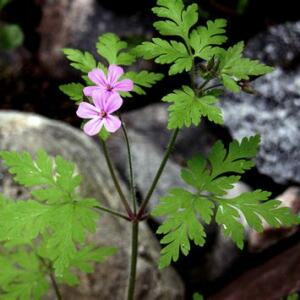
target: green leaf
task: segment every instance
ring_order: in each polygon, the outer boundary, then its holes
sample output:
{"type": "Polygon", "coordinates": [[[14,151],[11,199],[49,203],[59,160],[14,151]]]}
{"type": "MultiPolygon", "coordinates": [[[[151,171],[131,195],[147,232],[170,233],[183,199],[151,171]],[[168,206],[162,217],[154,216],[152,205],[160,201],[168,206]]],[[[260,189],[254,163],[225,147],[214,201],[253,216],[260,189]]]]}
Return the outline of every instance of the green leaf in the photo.
{"type": "Polygon", "coordinates": [[[6,246],[11,246],[23,244],[28,244],[34,239],[38,237],[40,233],[44,232],[44,231],[48,224],[49,220],[49,207],[41,204],[34,201],[20,201],[16,202],[9,202],[1,209],[0,214],[0,241],[6,242],[6,246]]]}
{"type": "Polygon", "coordinates": [[[231,81],[248,80],[252,76],[260,76],[273,71],[273,68],[265,65],[256,60],[251,60],[247,58],[243,58],[242,55],[244,48],[244,42],[240,42],[235,45],[227,50],[221,49],[217,55],[220,58],[219,71],[221,79],[225,87],[234,92],[238,92],[239,90],[235,84],[231,81]]]}
{"type": "Polygon", "coordinates": [[[202,295],[198,293],[194,293],[193,296],[193,300],[204,300],[204,299],[202,295]]]}
{"type": "Polygon", "coordinates": [[[19,26],[14,24],[6,24],[0,26],[0,49],[4,49],[7,50],[16,48],[23,44],[24,37],[23,32],[19,26]]]}
{"type": "Polygon", "coordinates": [[[172,93],[166,96],[161,100],[172,103],[168,109],[170,114],[169,118],[168,127],[169,129],[186,127],[190,127],[192,124],[197,126],[200,122],[202,117],[207,117],[211,121],[218,124],[223,124],[222,112],[220,108],[214,105],[218,102],[218,99],[213,96],[207,95],[201,97],[197,97],[194,92],[190,87],[184,86],[183,85],[182,90],[176,90],[172,93]]]}
{"type": "Polygon", "coordinates": [[[11,2],[11,0],[0,0],[0,10],[4,8],[5,6],[11,2]]]}
{"type": "Polygon", "coordinates": [[[85,240],[88,233],[96,232],[96,222],[98,218],[98,214],[92,209],[97,205],[97,201],[94,199],[83,199],[72,203],[59,205],[52,207],[51,214],[52,217],[49,222],[49,227],[53,230],[53,234],[45,240],[47,252],[47,257],[52,260],[56,276],[62,276],[65,270],[69,268],[71,263],[78,253],[76,246],[76,242],[82,244],[85,240]]]}
{"type": "Polygon", "coordinates": [[[150,88],[164,77],[164,75],[159,73],[155,73],[146,71],[142,71],[138,73],[136,72],[131,71],[124,74],[124,78],[126,78],[131,79],[134,83],[134,92],[140,95],[145,95],[146,93],[144,89],[145,88],[150,88]]]}
{"type": "Polygon", "coordinates": [[[128,45],[126,41],[121,41],[119,37],[116,34],[112,33],[106,33],[99,37],[99,39],[96,45],[99,55],[100,55],[107,60],[109,64],[124,65],[130,65],[134,63],[136,59],[134,55],[133,54],[128,52],[124,52],[124,49],[127,49],[128,45]]]}
{"type": "Polygon", "coordinates": [[[292,293],[294,294],[290,294],[287,298],[287,300],[299,300],[299,295],[296,293],[292,293]]]}
{"type": "Polygon", "coordinates": [[[75,164],[66,161],[60,156],[56,157],[54,162],[43,150],[38,150],[36,161],[34,161],[28,152],[21,153],[5,151],[0,152],[0,157],[4,160],[4,164],[9,168],[9,172],[15,175],[15,181],[27,187],[35,187],[35,189],[31,191],[32,195],[37,199],[41,201],[47,201],[52,204],[58,202],[70,201],[76,188],[80,185],[81,177],[75,173],[75,164]]]}
{"type": "Polygon", "coordinates": [[[76,69],[79,70],[84,73],[87,73],[98,66],[95,59],[91,53],[87,52],[88,51],[83,52],[77,49],[65,48],[63,51],[67,58],[67,59],[71,61],[71,66],[76,69]]]}
{"type": "Polygon", "coordinates": [[[197,28],[193,30],[190,36],[190,44],[193,49],[195,53],[194,55],[205,60],[209,60],[218,52],[220,48],[215,46],[221,45],[227,41],[227,37],[224,35],[225,31],[225,28],[227,24],[226,20],[222,19],[215,19],[217,20],[207,22],[207,26],[202,26],[197,28]]]}
{"type": "Polygon", "coordinates": [[[257,190],[257,191],[244,193],[232,199],[218,199],[219,203],[216,218],[217,223],[223,226],[225,235],[231,237],[238,247],[242,249],[243,245],[244,231],[243,227],[240,223],[241,217],[245,218],[248,225],[256,231],[261,232],[263,229],[263,220],[268,223],[271,227],[290,226],[298,224],[300,220],[299,217],[291,213],[290,209],[286,207],[281,207],[281,201],[277,200],[268,200],[271,194],[268,192],[257,190]]]}
{"type": "Polygon", "coordinates": [[[0,253],[0,283],[1,299],[6,300],[40,300],[47,292],[49,288],[49,284],[43,271],[39,259],[33,253],[26,253],[24,250],[19,252],[11,254],[0,253]]]}
{"type": "Polygon", "coordinates": [[[171,40],[172,41],[168,41],[158,38],[153,38],[151,42],[144,42],[133,50],[136,55],[145,59],[155,59],[155,62],[161,64],[172,64],[169,71],[169,75],[174,75],[178,73],[182,73],[184,71],[190,71],[192,68],[193,59],[189,54],[186,47],[183,43],[171,40]]]}
{"type": "Polygon", "coordinates": [[[160,269],[166,267],[173,261],[175,262],[178,260],[180,252],[187,256],[190,250],[190,239],[197,245],[202,246],[205,241],[205,233],[204,228],[199,219],[200,218],[208,224],[211,220],[213,213],[213,203],[206,199],[179,188],[175,188],[169,191],[169,195],[161,199],[159,205],[157,205],[152,214],[155,216],[165,216],[168,218],[159,227],[157,231],[158,234],[165,234],[161,242],[162,244],[167,245],[162,249],[159,264],[160,269]]]}
{"type": "Polygon", "coordinates": [[[193,4],[184,9],[184,3],[180,0],[173,1],[167,0],[158,0],[157,5],[159,5],[151,10],[159,17],[168,19],[169,20],[159,21],[154,23],[154,27],[158,30],[160,34],[165,35],[182,37],[186,41],[188,38],[189,32],[192,26],[196,24],[198,20],[198,8],[197,4],[193,4]]]}
{"type": "Polygon", "coordinates": [[[71,84],[60,85],[59,88],[62,92],[69,96],[71,100],[73,100],[77,102],[80,101],[82,101],[83,97],[83,90],[84,86],[82,84],[78,83],[69,83],[71,84]]]}
{"type": "Polygon", "coordinates": [[[260,137],[257,135],[252,137],[243,139],[240,143],[236,141],[231,142],[228,150],[225,149],[223,143],[219,141],[215,143],[208,157],[208,160],[204,159],[201,155],[194,156],[187,164],[187,168],[184,168],[181,173],[182,179],[188,184],[194,187],[198,192],[207,191],[216,195],[225,195],[227,191],[233,188],[235,183],[240,180],[240,174],[243,174],[247,170],[251,169],[254,165],[252,160],[255,156],[257,152],[260,140],[260,137]]]}

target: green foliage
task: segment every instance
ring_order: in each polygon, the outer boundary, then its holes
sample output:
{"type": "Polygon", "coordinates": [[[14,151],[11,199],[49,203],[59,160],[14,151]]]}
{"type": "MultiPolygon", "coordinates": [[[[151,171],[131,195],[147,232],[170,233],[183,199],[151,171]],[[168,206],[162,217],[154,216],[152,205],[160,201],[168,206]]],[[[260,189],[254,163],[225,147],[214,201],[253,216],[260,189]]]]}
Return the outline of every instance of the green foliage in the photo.
{"type": "Polygon", "coordinates": [[[23,43],[24,37],[23,33],[19,26],[14,24],[6,24],[0,26],[0,49],[10,50],[18,47],[23,43]]]}
{"type": "Polygon", "coordinates": [[[271,227],[290,226],[299,223],[299,218],[291,213],[290,209],[286,207],[280,207],[282,201],[276,200],[271,200],[267,201],[271,195],[271,193],[259,190],[253,192],[249,192],[228,200],[226,199],[216,199],[219,203],[218,209],[216,215],[216,222],[223,227],[225,236],[229,236],[241,250],[243,246],[244,229],[241,223],[241,217],[244,217],[248,225],[256,231],[261,232],[263,228],[262,220],[265,220],[271,227]]]}
{"type": "MultiPolygon", "coordinates": [[[[81,181],[81,177],[76,174],[75,165],[58,156],[53,160],[43,151],[38,152],[35,161],[27,152],[19,153],[15,152],[1,151],[0,156],[8,167],[10,173],[14,174],[15,181],[27,187],[32,187],[31,193],[34,200],[22,201],[10,201],[2,197],[0,202],[1,206],[0,215],[0,241],[9,249],[14,246],[27,245],[34,245],[39,248],[39,253],[45,260],[50,261],[51,265],[54,269],[56,276],[60,277],[67,272],[68,273],[73,263],[83,250],[79,247],[85,243],[87,234],[95,232],[98,215],[94,209],[98,202],[94,199],[83,199],[76,193],[81,181]]],[[[84,252],[86,255],[91,254],[91,260],[94,260],[95,253],[102,253],[96,251],[84,252]]],[[[103,250],[104,257],[106,252],[103,250]]],[[[88,256],[84,259],[88,260],[88,256]]]]}
{"type": "Polygon", "coordinates": [[[228,50],[220,49],[217,55],[220,59],[219,70],[220,76],[223,83],[226,88],[233,92],[238,92],[240,89],[236,82],[240,80],[248,80],[250,76],[256,76],[265,74],[270,72],[274,69],[265,65],[256,60],[251,60],[247,58],[242,58],[242,53],[244,49],[244,42],[240,42],[232,47],[228,48],[228,50]]]}
{"type": "Polygon", "coordinates": [[[171,189],[168,195],[162,198],[152,214],[156,216],[165,216],[166,220],[159,227],[157,233],[165,235],[160,242],[165,246],[162,250],[159,264],[160,268],[166,267],[173,261],[177,261],[180,252],[187,256],[190,249],[190,240],[201,247],[205,241],[205,232],[202,223],[210,224],[214,212],[214,207],[218,208],[215,217],[217,223],[223,227],[225,235],[231,238],[239,248],[243,248],[244,228],[241,222],[242,217],[253,230],[259,231],[263,229],[262,220],[273,227],[284,226],[290,226],[294,224],[299,224],[299,218],[291,213],[288,208],[280,207],[281,201],[269,199],[271,193],[259,190],[242,194],[229,200],[225,196],[228,191],[233,188],[233,184],[240,180],[240,175],[254,166],[252,159],[256,154],[259,142],[259,135],[248,138],[244,138],[241,142],[233,141],[226,151],[222,142],[217,142],[213,147],[207,160],[199,154],[188,161],[187,168],[183,169],[181,175],[183,180],[195,190],[195,192],[188,191],[182,188],[171,189]]]}
{"type": "Polygon", "coordinates": [[[204,298],[201,294],[197,293],[194,293],[193,296],[193,300],[204,300],[204,298]]]}
{"type": "Polygon", "coordinates": [[[69,84],[61,85],[59,88],[62,92],[69,96],[71,100],[73,100],[77,102],[80,101],[82,101],[83,97],[83,90],[84,86],[82,84],[78,83],[71,83],[69,84]]]}
{"type": "MultiPolygon", "coordinates": [[[[122,66],[131,66],[136,60],[136,52],[129,50],[127,42],[121,40],[116,34],[111,33],[107,33],[100,36],[96,45],[98,54],[110,65],[114,64],[122,66]]],[[[87,73],[93,69],[99,68],[107,74],[107,67],[100,62],[97,62],[93,55],[87,51],[85,52],[75,49],[63,49],[64,53],[70,62],[72,67],[84,73],[82,77],[86,85],[96,85],[88,79],[87,73]]],[[[123,75],[123,78],[131,79],[134,83],[134,88],[133,92],[142,95],[146,94],[145,89],[151,87],[163,78],[163,74],[145,71],[136,72],[130,71],[123,75]]],[[[66,84],[59,87],[61,91],[70,97],[70,99],[77,102],[82,101],[83,95],[83,85],[79,83],[69,83],[71,84],[66,84]]],[[[123,92],[121,97],[132,97],[132,93],[127,92],[123,92]]]]}
{"type": "Polygon", "coordinates": [[[135,48],[134,52],[138,57],[142,57],[145,59],[154,59],[155,57],[155,62],[161,64],[172,64],[169,71],[169,75],[174,75],[180,73],[184,71],[190,71],[192,68],[193,61],[186,47],[183,43],[172,40],[168,41],[158,38],[153,38],[151,42],[144,42],[140,45],[135,48]]]}
{"type": "Polygon", "coordinates": [[[99,37],[99,39],[96,45],[97,50],[100,56],[101,56],[106,59],[109,64],[124,65],[130,65],[134,63],[136,59],[136,57],[132,54],[128,52],[124,52],[124,49],[127,49],[128,45],[126,41],[121,41],[119,37],[115,34],[111,33],[106,33],[99,37]]]}
{"type": "Polygon", "coordinates": [[[183,1],[179,0],[174,1],[164,0],[158,0],[157,3],[158,6],[153,8],[152,11],[159,17],[168,19],[163,21],[158,21],[154,23],[154,27],[158,30],[160,34],[165,35],[182,37],[183,39],[187,39],[191,28],[198,20],[198,8],[197,4],[189,5],[185,10],[184,6],[183,1]]]}
{"type": "Polygon", "coordinates": [[[238,0],[237,6],[236,8],[236,12],[241,15],[244,14],[248,6],[250,1],[248,0],[238,0]]]}
{"type": "Polygon", "coordinates": [[[225,32],[225,28],[227,24],[226,20],[222,19],[217,19],[214,21],[208,21],[206,26],[201,26],[191,32],[190,38],[189,42],[194,51],[194,56],[207,60],[211,59],[219,50],[220,48],[214,46],[221,45],[228,40],[224,34],[225,32]]]}
{"type": "Polygon", "coordinates": [[[71,66],[76,69],[79,70],[84,73],[87,73],[98,66],[95,59],[93,55],[87,51],[83,52],[79,50],[75,49],[65,48],[63,51],[69,61],[71,61],[71,66]]]}
{"type": "Polygon", "coordinates": [[[37,256],[32,253],[28,253],[22,249],[23,250],[12,254],[9,254],[0,252],[0,292],[2,300],[12,300],[16,299],[21,300],[39,300],[46,294],[49,288],[49,285],[45,275],[45,272],[41,263],[37,256]]]}
{"type": "Polygon", "coordinates": [[[126,73],[124,77],[131,79],[134,83],[134,92],[140,95],[145,95],[146,93],[145,89],[143,88],[150,88],[164,77],[163,74],[150,72],[146,71],[136,72],[131,71],[126,73]]]}
{"type": "Polygon", "coordinates": [[[205,242],[205,238],[206,236],[203,225],[197,220],[199,215],[207,224],[210,223],[213,212],[213,203],[203,197],[195,195],[189,192],[179,188],[175,188],[170,191],[168,196],[162,198],[159,205],[154,210],[152,214],[155,216],[168,216],[167,220],[161,225],[157,231],[158,234],[164,234],[164,236],[160,243],[167,245],[162,249],[159,264],[159,268],[164,268],[170,264],[172,260],[177,262],[180,250],[184,255],[188,255],[190,248],[190,239],[197,245],[202,246],[205,242]]]}
{"type": "Polygon", "coordinates": [[[287,300],[298,300],[299,299],[299,295],[296,293],[292,293],[294,294],[290,294],[287,298],[287,300]]]}
{"type": "Polygon", "coordinates": [[[0,0],[0,10],[4,8],[5,6],[11,2],[11,0],[0,0]]]}
{"type": "Polygon", "coordinates": [[[202,116],[207,117],[211,121],[217,124],[223,124],[223,119],[221,109],[215,105],[218,101],[218,99],[211,95],[205,95],[200,97],[196,96],[194,92],[191,88],[187,86],[183,86],[181,90],[176,90],[172,93],[166,96],[161,100],[172,103],[168,109],[170,113],[168,125],[169,129],[186,127],[190,127],[192,124],[197,126],[200,122],[202,116]]]}

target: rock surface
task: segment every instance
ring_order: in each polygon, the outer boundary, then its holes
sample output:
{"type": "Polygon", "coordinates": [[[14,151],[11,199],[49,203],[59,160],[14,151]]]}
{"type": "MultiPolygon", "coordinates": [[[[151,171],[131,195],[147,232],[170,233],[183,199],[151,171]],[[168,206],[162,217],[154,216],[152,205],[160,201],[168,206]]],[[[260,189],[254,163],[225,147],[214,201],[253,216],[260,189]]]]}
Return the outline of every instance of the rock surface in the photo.
{"type": "Polygon", "coordinates": [[[273,66],[289,67],[293,62],[299,58],[300,52],[300,21],[293,23],[288,23],[270,27],[267,31],[259,34],[248,42],[247,47],[245,52],[246,56],[250,57],[254,59],[258,59],[264,62],[273,66]]]}
{"type": "Polygon", "coordinates": [[[298,244],[280,254],[257,267],[245,273],[230,284],[219,293],[208,298],[208,300],[267,300],[271,300],[286,299],[287,296],[292,293],[300,290],[300,282],[299,278],[300,266],[300,244],[298,244]]]}
{"type": "MultiPolygon", "coordinates": [[[[110,178],[103,155],[99,150],[96,143],[79,131],[60,122],[49,120],[36,115],[5,111],[1,111],[0,116],[0,149],[35,152],[42,147],[51,155],[61,155],[67,159],[75,162],[84,179],[82,193],[100,199],[103,204],[118,209],[119,201],[110,178]]],[[[103,214],[100,221],[99,230],[93,237],[97,245],[113,245],[119,247],[119,252],[105,263],[97,265],[95,274],[81,276],[81,285],[75,288],[63,288],[64,299],[84,300],[103,299],[122,299],[127,281],[127,272],[130,249],[130,223],[103,214]]],[[[145,224],[141,224],[140,239],[136,299],[147,299],[152,300],[157,299],[183,299],[184,288],[179,278],[171,268],[159,272],[156,264],[159,254],[159,244],[145,224]]],[[[10,176],[2,170],[1,187],[3,193],[16,197],[26,196],[23,190],[18,188],[13,184],[10,176]]]]}
{"type": "Polygon", "coordinates": [[[63,61],[62,48],[69,47],[95,52],[95,45],[99,35],[108,32],[113,32],[124,38],[135,38],[147,34],[145,27],[145,18],[141,17],[139,13],[133,13],[123,16],[117,14],[111,10],[106,8],[97,0],[48,0],[44,1],[36,0],[40,7],[42,16],[38,31],[40,34],[39,60],[48,71],[53,75],[60,76],[64,70],[66,65],[63,61]]]}
{"type": "MultiPolygon", "coordinates": [[[[253,85],[258,94],[254,96],[246,94],[230,95],[225,96],[221,104],[224,111],[225,124],[229,129],[234,138],[240,138],[257,133],[261,134],[262,138],[262,144],[257,159],[257,166],[260,172],[272,177],[273,180],[279,183],[285,183],[290,182],[300,183],[300,153],[299,149],[300,141],[300,137],[299,133],[300,127],[300,67],[295,63],[294,68],[287,70],[282,68],[278,68],[273,72],[256,80],[253,85]]],[[[300,22],[293,24],[283,25],[272,28],[267,32],[259,35],[249,42],[249,48],[247,52],[249,56],[262,59],[270,63],[281,66],[286,59],[290,61],[300,55],[300,48],[299,41],[295,42],[296,37],[300,36],[300,22]],[[273,40],[272,44],[267,45],[267,40],[273,40]],[[285,52],[286,56],[279,55],[281,51],[285,52]],[[287,47],[290,51],[284,51],[287,47]],[[288,32],[291,34],[282,35],[288,32]]]]}

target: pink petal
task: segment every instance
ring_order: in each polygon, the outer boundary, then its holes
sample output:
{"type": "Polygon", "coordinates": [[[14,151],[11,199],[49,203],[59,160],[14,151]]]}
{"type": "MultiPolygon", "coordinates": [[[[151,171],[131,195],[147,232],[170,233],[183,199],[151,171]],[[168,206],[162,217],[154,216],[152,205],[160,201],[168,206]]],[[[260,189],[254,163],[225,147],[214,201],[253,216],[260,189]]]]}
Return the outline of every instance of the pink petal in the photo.
{"type": "Polygon", "coordinates": [[[112,132],[112,133],[116,131],[121,127],[121,123],[120,119],[112,115],[107,115],[106,118],[103,119],[103,122],[105,127],[108,132],[112,132]]]}
{"type": "Polygon", "coordinates": [[[106,99],[106,101],[104,111],[108,114],[110,114],[116,111],[122,106],[123,102],[123,101],[119,94],[117,93],[112,93],[114,94],[110,94],[106,99]]]}
{"type": "Polygon", "coordinates": [[[99,109],[98,109],[94,106],[86,102],[81,102],[79,106],[76,113],[78,117],[83,118],[94,118],[94,117],[99,115],[99,109]]]}
{"type": "Polygon", "coordinates": [[[89,79],[97,85],[102,87],[105,88],[107,84],[107,80],[106,76],[102,70],[97,68],[89,72],[88,75],[89,79]]]}
{"type": "Polygon", "coordinates": [[[104,90],[104,88],[99,86],[88,86],[90,87],[85,87],[83,90],[84,95],[88,97],[91,97],[93,93],[93,92],[97,91],[98,93],[102,93],[104,90]]]}
{"type": "Polygon", "coordinates": [[[83,129],[86,134],[90,136],[97,135],[95,134],[99,133],[102,127],[104,122],[98,117],[96,117],[89,121],[85,124],[83,129]]]}
{"type": "Polygon", "coordinates": [[[114,90],[119,91],[132,91],[133,89],[133,81],[129,79],[125,79],[121,81],[116,83],[114,86],[114,90]]]}
{"type": "Polygon", "coordinates": [[[108,69],[108,74],[107,79],[109,84],[113,87],[117,83],[118,79],[122,76],[124,72],[122,68],[116,65],[110,65],[108,69]]]}
{"type": "Polygon", "coordinates": [[[97,108],[101,111],[105,111],[106,105],[106,100],[109,96],[110,95],[106,93],[108,92],[100,93],[96,91],[92,93],[92,98],[93,102],[97,108]]]}

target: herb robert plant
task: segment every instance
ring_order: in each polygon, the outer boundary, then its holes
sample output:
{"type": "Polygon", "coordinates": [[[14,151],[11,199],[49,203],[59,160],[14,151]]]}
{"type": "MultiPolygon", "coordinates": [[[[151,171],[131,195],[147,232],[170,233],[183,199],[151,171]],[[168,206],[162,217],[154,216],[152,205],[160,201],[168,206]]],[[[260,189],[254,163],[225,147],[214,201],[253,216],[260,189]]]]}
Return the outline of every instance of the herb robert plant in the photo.
{"type": "Polygon", "coordinates": [[[260,190],[245,193],[230,199],[224,197],[240,179],[242,174],[254,166],[253,159],[257,152],[260,140],[258,135],[231,142],[227,149],[220,140],[212,148],[207,158],[197,155],[187,159],[187,166],[181,171],[181,177],[191,188],[187,190],[179,187],[171,189],[161,200],[153,211],[149,211],[148,205],[175,143],[179,130],[184,127],[198,126],[203,117],[216,124],[223,124],[222,112],[217,103],[222,88],[238,94],[245,80],[270,72],[271,68],[257,61],[243,57],[244,44],[240,42],[228,48],[222,47],[227,40],[225,33],[226,21],[222,19],[209,21],[204,25],[198,24],[199,14],[197,4],[185,6],[182,0],[159,0],[152,12],[159,18],[153,25],[160,35],[129,50],[126,42],[121,40],[114,33],[107,33],[99,37],[96,47],[99,55],[99,61],[89,52],[72,49],[63,50],[72,67],[81,72],[83,81],[63,85],[59,88],[78,105],[78,116],[89,120],[83,127],[86,134],[99,136],[111,176],[124,207],[124,211],[115,211],[102,205],[100,200],[82,197],[76,192],[82,177],[75,172],[75,166],[61,157],[51,158],[42,150],[37,153],[34,160],[29,154],[5,151],[0,152],[3,162],[14,176],[15,181],[31,190],[31,200],[14,201],[2,195],[0,199],[0,289],[1,299],[41,299],[47,292],[51,283],[57,298],[62,300],[59,284],[75,285],[79,281],[73,270],[93,272],[92,263],[103,261],[117,252],[116,247],[96,247],[86,236],[91,232],[95,232],[99,215],[97,210],[125,219],[124,226],[132,226],[132,247],[127,290],[124,299],[134,300],[139,233],[139,224],[152,215],[163,216],[164,220],[157,232],[161,239],[162,249],[158,266],[163,269],[179,259],[180,254],[189,255],[191,242],[201,247],[205,242],[206,235],[204,225],[214,221],[222,227],[225,235],[231,238],[239,248],[243,248],[244,228],[241,218],[253,229],[261,232],[264,221],[273,227],[299,225],[299,218],[291,213],[289,209],[280,206],[280,201],[270,199],[271,193],[260,190]],[[184,72],[190,73],[191,81],[169,93],[161,100],[170,104],[168,127],[172,132],[166,152],[144,199],[137,201],[134,186],[133,167],[129,141],[125,126],[121,122],[119,109],[124,101],[134,101],[134,94],[141,95],[163,78],[162,74],[145,71],[127,71],[137,58],[152,59],[155,63],[169,65],[169,77],[184,72]],[[107,139],[119,128],[123,130],[128,154],[131,197],[127,198],[120,185],[107,149],[107,139]]]}

